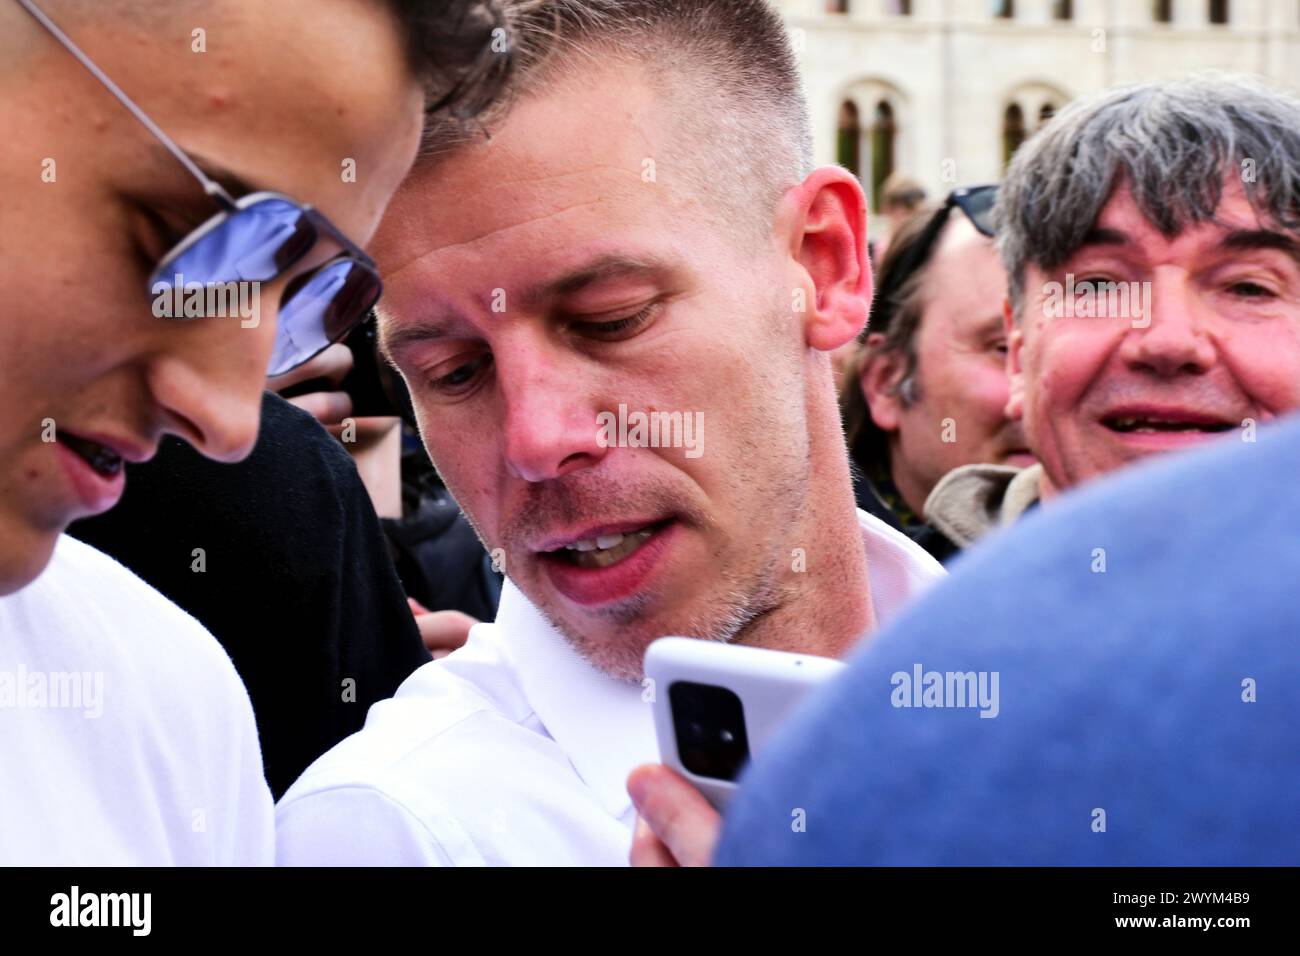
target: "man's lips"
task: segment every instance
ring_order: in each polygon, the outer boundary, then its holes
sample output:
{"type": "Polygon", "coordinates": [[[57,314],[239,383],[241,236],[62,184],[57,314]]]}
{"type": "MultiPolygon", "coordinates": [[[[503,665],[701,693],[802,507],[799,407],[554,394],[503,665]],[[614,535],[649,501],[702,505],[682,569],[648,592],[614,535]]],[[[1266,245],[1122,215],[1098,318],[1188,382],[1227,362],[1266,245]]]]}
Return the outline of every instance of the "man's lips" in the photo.
{"type": "Polygon", "coordinates": [[[559,547],[537,552],[538,562],[556,590],[575,604],[590,606],[612,603],[640,592],[681,528],[674,519],[667,520],[622,522],[591,527],[575,534],[566,533],[557,539],[564,542],[559,547]]]}
{"type": "Polygon", "coordinates": [[[1127,455],[1142,455],[1190,448],[1240,427],[1244,416],[1199,408],[1180,407],[1167,405],[1131,405],[1112,409],[1099,418],[1099,424],[1127,455]]]}
{"type": "Polygon", "coordinates": [[[103,453],[108,457],[116,458],[126,462],[137,463],[148,461],[156,452],[156,443],[145,443],[100,432],[80,431],[73,432],[63,428],[56,428],[55,437],[61,441],[65,441],[80,453],[91,455],[103,453]]]}
{"type": "Polygon", "coordinates": [[[97,514],[112,508],[121,497],[125,486],[125,476],[121,458],[97,445],[86,443],[75,437],[64,434],[54,443],[63,471],[79,506],[76,510],[82,514],[97,514]]]}
{"type": "Polygon", "coordinates": [[[1101,424],[1115,434],[1144,436],[1157,435],[1190,436],[1196,437],[1226,432],[1240,426],[1242,416],[1209,411],[1166,406],[1143,405],[1120,407],[1108,411],[1099,418],[1101,424]]]}
{"type": "Polygon", "coordinates": [[[123,466],[123,458],[113,449],[105,445],[65,432],[57,437],[59,441],[79,456],[96,472],[105,478],[112,478],[120,472],[123,466]]]}
{"type": "Polygon", "coordinates": [[[662,517],[651,517],[647,518],[622,520],[585,526],[580,529],[553,533],[532,548],[539,554],[556,553],[574,548],[580,544],[614,536],[634,534],[664,523],[669,519],[662,517]]]}
{"type": "Polygon", "coordinates": [[[98,514],[114,506],[121,497],[125,487],[124,462],[146,461],[154,452],[141,444],[108,438],[100,433],[78,433],[56,428],[54,443],[65,475],[80,506],[78,510],[86,514],[98,514]]]}

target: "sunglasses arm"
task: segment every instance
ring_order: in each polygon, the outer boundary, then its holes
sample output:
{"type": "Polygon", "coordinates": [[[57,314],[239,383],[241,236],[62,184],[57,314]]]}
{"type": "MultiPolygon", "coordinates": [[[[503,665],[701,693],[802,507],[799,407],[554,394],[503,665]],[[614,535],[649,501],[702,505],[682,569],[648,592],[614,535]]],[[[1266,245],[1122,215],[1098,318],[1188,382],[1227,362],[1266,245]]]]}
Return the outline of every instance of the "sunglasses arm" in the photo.
{"type": "Polygon", "coordinates": [[[146,114],[41,10],[30,0],[16,0],[20,5],[48,32],[156,138],[186,169],[203,187],[206,193],[228,210],[235,209],[235,203],[224,188],[205,174],[181,148],[146,114]]]}

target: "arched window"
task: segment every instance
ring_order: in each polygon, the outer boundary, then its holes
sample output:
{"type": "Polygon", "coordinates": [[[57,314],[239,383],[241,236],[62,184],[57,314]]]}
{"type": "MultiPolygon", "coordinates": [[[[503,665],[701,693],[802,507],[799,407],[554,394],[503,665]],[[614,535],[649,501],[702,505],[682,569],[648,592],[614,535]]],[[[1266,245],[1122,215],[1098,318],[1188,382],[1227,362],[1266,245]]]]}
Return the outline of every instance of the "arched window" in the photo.
{"type": "Polygon", "coordinates": [[[1015,16],[1015,5],[1014,0],[994,0],[993,7],[995,17],[1002,19],[1013,19],[1015,16]]]}
{"type": "Polygon", "coordinates": [[[825,0],[825,10],[829,13],[849,13],[849,0],[825,0]]]}
{"type": "Polygon", "coordinates": [[[1052,13],[1053,19],[1067,21],[1073,19],[1073,5],[1072,0],[1053,0],[1052,9],[1052,13]]]}
{"type": "Polygon", "coordinates": [[[1173,0],[1154,0],[1153,9],[1153,18],[1156,23],[1171,23],[1173,18],[1173,0]]]}
{"type": "Polygon", "coordinates": [[[1055,114],[1056,108],[1052,103],[1048,102],[1043,104],[1039,112],[1039,125],[1040,127],[1050,121],[1055,114]]]}
{"type": "Polygon", "coordinates": [[[887,101],[881,100],[877,105],[873,124],[871,130],[871,187],[872,209],[881,208],[881,194],[883,183],[894,170],[895,156],[895,145],[897,129],[893,109],[887,101]]]}
{"type": "Polygon", "coordinates": [[[861,127],[858,109],[852,101],[845,101],[841,106],[838,120],[837,143],[837,162],[861,179],[860,145],[861,141],[861,127]]]}
{"type": "Polygon", "coordinates": [[[1223,25],[1229,23],[1230,15],[1230,9],[1228,0],[1209,0],[1208,18],[1211,24],[1223,25]]]}
{"type": "Polygon", "coordinates": [[[1026,138],[1025,122],[1022,108],[1017,104],[1013,103],[1007,107],[1004,116],[1003,139],[1003,158],[1004,166],[1009,163],[1013,155],[1026,138]]]}
{"type": "Polygon", "coordinates": [[[910,16],[912,13],[912,7],[911,0],[887,0],[886,10],[889,15],[904,16],[910,16]]]}

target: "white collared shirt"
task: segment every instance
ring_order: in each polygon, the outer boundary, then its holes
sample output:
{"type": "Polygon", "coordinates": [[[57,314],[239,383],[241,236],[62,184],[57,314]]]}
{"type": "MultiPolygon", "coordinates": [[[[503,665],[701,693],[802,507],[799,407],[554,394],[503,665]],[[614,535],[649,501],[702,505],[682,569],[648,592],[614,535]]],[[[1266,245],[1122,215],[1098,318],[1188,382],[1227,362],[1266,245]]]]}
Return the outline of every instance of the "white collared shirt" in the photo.
{"type": "MultiPolygon", "coordinates": [[[[626,865],[636,815],[624,784],[633,767],[659,759],[652,714],[639,684],[613,679],[587,662],[510,581],[506,581],[496,622],[474,626],[467,645],[444,659],[424,665],[403,683],[393,698],[373,705],[364,727],[315,761],[283,797],[277,808],[277,855],[280,865],[626,865]]],[[[908,538],[860,510],[858,514],[868,561],[872,598],[878,626],[888,622],[909,601],[945,573],[937,561],[908,538]]]]}

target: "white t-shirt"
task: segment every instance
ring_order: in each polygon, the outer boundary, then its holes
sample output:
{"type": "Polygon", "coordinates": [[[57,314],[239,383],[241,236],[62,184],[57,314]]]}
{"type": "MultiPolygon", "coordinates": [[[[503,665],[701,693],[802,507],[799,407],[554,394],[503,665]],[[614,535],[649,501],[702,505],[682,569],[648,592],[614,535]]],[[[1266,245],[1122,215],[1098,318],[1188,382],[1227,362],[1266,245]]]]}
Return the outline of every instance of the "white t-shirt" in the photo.
{"type": "Polygon", "coordinates": [[[273,803],[263,775],[260,749],[248,694],[223,649],[200,624],[111,558],[70,537],[62,536],[47,569],[29,586],[0,601],[0,865],[269,865],[274,859],[273,803]]]}
{"type": "MultiPolygon", "coordinates": [[[[365,726],[314,762],[282,798],[277,810],[277,855],[281,865],[626,865],[636,815],[624,784],[634,766],[659,760],[652,714],[638,683],[612,679],[583,659],[514,585],[507,580],[495,623],[475,625],[467,645],[445,658],[422,666],[402,684],[394,698],[371,707],[365,726]]],[[[914,542],[877,519],[858,512],[876,620],[882,626],[945,573],[941,566],[914,542]]]]}

